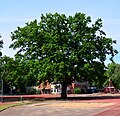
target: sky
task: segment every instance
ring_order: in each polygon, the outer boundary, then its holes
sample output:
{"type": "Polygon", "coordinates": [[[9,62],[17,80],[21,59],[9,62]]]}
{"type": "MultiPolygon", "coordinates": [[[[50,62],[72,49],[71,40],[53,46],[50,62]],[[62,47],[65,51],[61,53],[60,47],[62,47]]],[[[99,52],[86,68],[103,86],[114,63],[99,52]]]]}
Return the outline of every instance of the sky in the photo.
{"type": "MultiPolygon", "coordinates": [[[[11,32],[13,32],[17,29],[18,25],[20,27],[24,27],[25,25],[25,23],[32,21],[35,19],[40,20],[41,13],[42,14],[49,13],[53,13],[57,12],[61,14],[72,15],[73,15],[77,12],[80,12],[86,14],[86,16],[91,16],[92,20],[94,21],[98,19],[99,18],[101,18],[103,22],[103,26],[102,30],[108,35],[105,37],[109,37],[113,39],[113,40],[117,40],[117,44],[113,46],[115,47],[114,48],[118,50],[118,53],[120,50],[120,12],[119,14],[120,8],[120,0],[0,0],[0,33],[4,42],[4,47],[2,50],[3,55],[7,55],[8,56],[13,57],[16,52],[12,49],[9,49],[9,45],[12,43],[11,38],[11,32]]],[[[119,53],[114,57],[114,61],[117,63],[120,63],[120,58],[119,60],[120,54],[120,53],[119,53]]],[[[109,59],[108,61],[107,59],[106,64],[110,63],[109,59]]]]}

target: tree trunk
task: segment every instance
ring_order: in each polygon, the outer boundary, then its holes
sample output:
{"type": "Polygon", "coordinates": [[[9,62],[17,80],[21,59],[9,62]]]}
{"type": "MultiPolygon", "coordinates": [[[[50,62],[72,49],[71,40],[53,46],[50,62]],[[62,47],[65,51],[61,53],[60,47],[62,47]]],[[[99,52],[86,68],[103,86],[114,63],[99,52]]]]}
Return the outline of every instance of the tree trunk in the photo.
{"type": "Polygon", "coordinates": [[[67,82],[62,82],[62,90],[61,97],[62,99],[66,99],[67,97],[67,82]]]}

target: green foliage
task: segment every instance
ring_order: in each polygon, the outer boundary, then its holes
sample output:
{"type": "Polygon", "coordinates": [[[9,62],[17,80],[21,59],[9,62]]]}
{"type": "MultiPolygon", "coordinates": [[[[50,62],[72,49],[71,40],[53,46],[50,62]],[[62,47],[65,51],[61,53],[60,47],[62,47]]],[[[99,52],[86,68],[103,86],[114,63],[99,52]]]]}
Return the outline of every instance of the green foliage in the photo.
{"type": "Polygon", "coordinates": [[[68,16],[68,17],[63,14],[59,14],[57,13],[53,14],[49,13],[45,15],[42,14],[41,17],[40,22],[37,22],[37,20],[31,21],[30,23],[26,23],[26,27],[19,27],[13,32],[11,37],[13,42],[10,46],[10,48],[16,49],[17,48],[19,49],[16,55],[16,56],[20,61],[21,63],[25,61],[25,65],[29,67],[28,71],[25,74],[27,78],[31,78],[32,76],[37,79],[40,80],[44,81],[48,80],[49,82],[56,81],[54,82],[60,81],[62,85],[66,85],[70,84],[73,80],[73,76],[75,80],[79,80],[95,81],[99,80],[100,85],[101,75],[103,76],[105,69],[104,61],[106,60],[106,56],[109,55],[111,56],[110,59],[112,61],[115,54],[117,54],[117,50],[113,49],[113,44],[117,42],[115,40],[114,42],[111,38],[107,38],[105,33],[101,30],[102,26],[102,20],[100,19],[96,20],[94,24],[91,24],[92,21],[90,17],[82,13],[77,13],[73,16],[68,16]]]}
{"type": "Polygon", "coordinates": [[[108,84],[110,78],[111,81],[112,79],[113,86],[114,86],[118,89],[120,89],[120,64],[118,64],[114,62],[109,64],[108,65],[108,70],[106,72],[107,79],[105,83],[106,84],[108,84]]]}
{"type": "Polygon", "coordinates": [[[16,88],[19,92],[20,93],[25,93],[26,91],[26,86],[32,86],[36,84],[37,83],[37,79],[35,74],[33,74],[38,72],[35,72],[36,68],[34,68],[34,65],[32,61],[27,62],[23,60],[21,62],[17,57],[15,61],[13,58],[12,58],[5,56],[3,57],[2,57],[0,61],[1,65],[1,77],[4,81],[4,85],[7,85],[3,88],[5,89],[6,87],[11,88],[14,86],[16,87],[16,88]]]}
{"type": "Polygon", "coordinates": [[[74,90],[74,94],[80,94],[81,92],[80,88],[75,88],[74,90]]]}
{"type": "Polygon", "coordinates": [[[30,88],[32,89],[28,90],[28,94],[40,94],[40,90],[34,89],[36,88],[30,88]]]}

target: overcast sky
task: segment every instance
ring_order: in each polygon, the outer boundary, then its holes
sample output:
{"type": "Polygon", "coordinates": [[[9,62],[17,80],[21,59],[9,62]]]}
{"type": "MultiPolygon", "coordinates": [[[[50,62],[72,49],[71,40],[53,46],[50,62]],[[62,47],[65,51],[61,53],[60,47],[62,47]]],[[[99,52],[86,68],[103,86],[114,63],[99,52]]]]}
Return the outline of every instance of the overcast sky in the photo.
{"type": "MultiPolygon", "coordinates": [[[[46,13],[53,13],[57,12],[59,13],[63,13],[67,15],[73,15],[77,12],[81,12],[86,14],[87,16],[91,16],[93,20],[100,18],[103,20],[103,30],[106,32],[107,36],[107,37],[111,37],[113,40],[117,40],[117,45],[116,43],[115,47],[119,52],[120,50],[120,12],[119,14],[120,8],[120,0],[75,0],[0,0],[0,33],[4,42],[4,49],[2,49],[3,55],[7,55],[8,56],[13,57],[15,53],[16,52],[11,49],[9,49],[9,46],[11,42],[11,37],[10,39],[11,32],[13,32],[18,26],[22,27],[26,25],[24,24],[33,20],[36,19],[40,20],[40,15],[46,13]]],[[[120,54],[119,54],[114,57],[115,62],[120,63],[120,58],[119,60],[120,54]]],[[[106,63],[109,63],[109,61],[106,61],[106,63]]]]}

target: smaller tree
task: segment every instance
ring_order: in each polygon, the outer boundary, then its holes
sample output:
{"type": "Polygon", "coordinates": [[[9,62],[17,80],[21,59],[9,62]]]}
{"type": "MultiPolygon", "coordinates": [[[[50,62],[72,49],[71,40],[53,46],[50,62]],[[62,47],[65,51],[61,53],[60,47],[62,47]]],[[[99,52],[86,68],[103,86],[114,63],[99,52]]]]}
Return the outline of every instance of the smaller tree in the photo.
{"type": "Polygon", "coordinates": [[[19,93],[23,93],[26,92],[26,87],[29,86],[34,86],[37,81],[37,78],[35,74],[33,73],[37,73],[35,68],[33,67],[35,67],[35,63],[32,61],[28,61],[28,62],[23,60],[22,62],[19,58],[16,58],[15,60],[12,58],[6,57],[6,56],[2,58],[3,64],[3,69],[5,73],[4,75],[6,83],[8,84],[11,89],[14,85],[16,87],[16,91],[17,89],[19,93]]]}
{"type": "Polygon", "coordinates": [[[106,72],[107,79],[105,83],[106,85],[107,81],[108,83],[110,79],[111,80],[113,85],[114,86],[118,89],[120,89],[120,64],[118,64],[114,62],[109,64],[108,65],[108,70],[106,72]]]}
{"type": "Polygon", "coordinates": [[[13,73],[11,73],[14,69],[14,74],[16,71],[15,72],[16,67],[13,65],[15,65],[14,60],[15,59],[5,56],[4,56],[0,59],[0,63],[1,67],[0,67],[1,69],[0,73],[1,77],[0,78],[3,79],[4,83],[4,90],[5,92],[9,92],[9,89],[13,86],[14,80],[14,79],[11,74],[13,73]]]}

